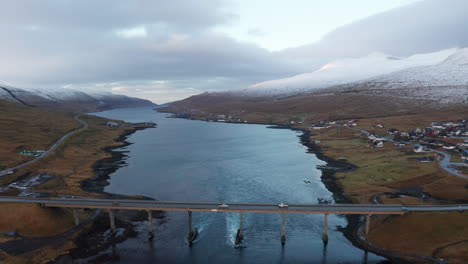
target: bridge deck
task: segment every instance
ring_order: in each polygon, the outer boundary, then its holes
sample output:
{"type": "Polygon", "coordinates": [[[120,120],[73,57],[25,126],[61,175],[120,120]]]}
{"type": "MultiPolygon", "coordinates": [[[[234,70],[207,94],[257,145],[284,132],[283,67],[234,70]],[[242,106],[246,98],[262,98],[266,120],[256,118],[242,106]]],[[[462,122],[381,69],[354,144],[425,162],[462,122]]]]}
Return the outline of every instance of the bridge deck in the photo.
{"type": "Polygon", "coordinates": [[[454,211],[463,211],[468,209],[468,204],[442,205],[397,205],[353,204],[290,204],[286,207],[281,207],[277,204],[269,203],[234,203],[222,202],[218,203],[212,202],[179,202],[163,201],[141,200],[125,200],[70,198],[33,198],[11,197],[0,197],[0,202],[31,203],[38,203],[48,207],[85,208],[115,209],[128,210],[152,210],[175,211],[194,211],[217,212],[276,213],[292,213],[315,214],[359,214],[363,215],[376,214],[403,214],[409,212],[431,212],[454,211]],[[225,208],[220,207],[221,204],[227,204],[225,208]]]}

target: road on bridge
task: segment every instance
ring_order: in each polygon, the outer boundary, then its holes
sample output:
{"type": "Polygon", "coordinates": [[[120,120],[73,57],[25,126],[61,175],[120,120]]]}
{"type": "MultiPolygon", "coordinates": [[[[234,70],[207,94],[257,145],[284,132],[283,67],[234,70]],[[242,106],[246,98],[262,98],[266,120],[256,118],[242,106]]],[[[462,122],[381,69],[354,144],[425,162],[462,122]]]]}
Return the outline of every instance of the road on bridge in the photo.
{"type": "Polygon", "coordinates": [[[282,207],[278,204],[268,203],[233,203],[221,202],[217,203],[213,202],[182,202],[160,201],[138,200],[122,200],[100,199],[64,198],[40,198],[6,197],[0,197],[0,202],[38,203],[44,206],[49,207],[86,208],[116,209],[131,210],[152,210],[175,211],[194,211],[217,212],[286,213],[295,213],[336,214],[403,214],[409,212],[433,212],[456,211],[463,211],[468,210],[468,204],[440,205],[392,205],[370,204],[290,204],[282,207]]]}

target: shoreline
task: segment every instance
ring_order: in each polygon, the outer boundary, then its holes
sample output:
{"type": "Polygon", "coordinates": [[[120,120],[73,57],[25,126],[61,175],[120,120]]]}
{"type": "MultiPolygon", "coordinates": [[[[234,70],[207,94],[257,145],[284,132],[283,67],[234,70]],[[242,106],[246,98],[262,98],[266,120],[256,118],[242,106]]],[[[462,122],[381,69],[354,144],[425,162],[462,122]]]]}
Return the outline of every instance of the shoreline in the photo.
{"type": "MultiPolygon", "coordinates": [[[[114,140],[117,142],[122,143],[117,146],[107,146],[102,150],[112,156],[98,160],[93,164],[93,170],[96,175],[81,182],[81,188],[87,192],[99,193],[109,198],[124,198],[151,199],[151,198],[140,196],[129,196],[106,192],[104,190],[109,184],[110,175],[119,169],[124,164],[127,151],[116,151],[116,150],[130,145],[134,143],[126,141],[130,136],[140,130],[146,129],[149,127],[135,127],[137,128],[127,130],[114,140]]],[[[344,190],[337,181],[336,172],[349,172],[357,169],[358,167],[348,162],[335,160],[325,155],[323,149],[310,140],[314,132],[301,128],[296,128],[286,124],[243,123],[238,124],[260,124],[272,129],[286,129],[303,132],[299,137],[301,144],[307,147],[307,153],[315,154],[317,158],[325,162],[328,167],[332,167],[335,169],[323,168],[317,168],[322,171],[321,180],[327,190],[331,192],[336,203],[353,203],[351,199],[344,194],[344,190]]],[[[363,241],[358,238],[360,228],[364,222],[361,216],[350,215],[346,215],[347,223],[346,227],[336,229],[340,232],[356,247],[367,252],[370,252],[388,259],[383,262],[392,261],[395,263],[411,263],[411,262],[396,255],[391,255],[377,249],[371,245],[366,245],[363,241]]],[[[90,247],[87,243],[83,243],[89,235],[96,231],[102,231],[103,228],[107,228],[107,221],[97,221],[93,226],[83,229],[81,234],[75,239],[80,240],[82,245],[90,247]]],[[[132,235],[120,237],[116,240],[112,240],[97,242],[105,247],[122,242],[134,236],[132,222],[118,221],[125,226],[126,234],[132,235]]],[[[98,259],[105,255],[104,248],[85,256],[98,259]]],[[[80,247],[71,250],[69,254],[63,255],[58,258],[76,256],[76,252],[88,252],[80,247]]],[[[206,121],[189,118],[183,118],[198,121],[206,121]]],[[[164,217],[163,211],[158,217],[164,217]]],[[[132,221],[136,221],[147,220],[145,218],[132,221]]],[[[102,218],[106,219],[106,213],[102,218]]]]}
{"type": "MultiPolygon", "coordinates": [[[[324,154],[323,148],[310,141],[310,137],[314,134],[310,131],[302,128],[295,128],[288,124],[256,123],[242,123],[228,122],[231,124],[255,124],[266,125],[270,129],[288,129],[294,131],[298,131],[302,132],[302,135],[298,136],[302,145],[306,146],[308,150],[307,153],[315,154],[317,158],[325,162],[326,162],[327,167],[332,167],[336,169],[318,168],[322,173],[321,180],[327,190],[333,194],[334,201],[338,203],[354,203],[351,199],[344,194],[344,191],[337,181],[339,179],[335,176],[337,172],[350,172],[359,168],[353,164],[343,161],[336,160],[329,157],[324,154]]],[[[388,259],[382,263],[386,263],[388,262],[402,264],[412,263],[412,262],[398,256],[389,254],[382,250],[378,250],[370,244],[366,245],[363,241],[358,238],[359,234],[360,228],[364,222],[361,216],[355,215],[346,215],[345,217],[348,223],[346,227],[338,229],[337,231],[342,232],[345,237],[356,247],[367,252],[370,252],[388,259]]],[[[208,121],[200,119],[177,117],[170,117],[173,118],[178,118],[208,122],[208,121]]]]}
{"type": "MultiPolygon", "coordinates": [[[[325,155],[321,147],[310,141],[310,137],[314,133],[303,129],[296,129],[292,128],[292,130],[299,130],[304,133],[300,137],[301,143],[308,148],[308,153],[312,153],[316,155],[317,158],[325,162],[332,167],[337,169],[317,168],[322,171],[321,181],[329,191],[333,193],[334,200],[338,203],[354,203],[351,199],[344,194],[344,191],[337,181],[336,172],[349,172],[358,169],[358,167],[350,163],[342,161],[335,160],[325,155]]],[[[362,218],[362,216],[356,215],[344,215],[348,223],[346,227],[337,229],[355,246],[365,251],[387,258],[384,263],[388,261],[400,264],[412,263],[412,262],[397,256],[389,254],[374,247],[370,244],[368,245],[358,238],[361,227],[365,223],[362,218]]]]}
{"type": "MultiPolygon", "coordinates": [[[[76,243],[76,247],[72,249],[66,254],[61,255],[54,258],[48,263],[67,263],[74,260],[87,259],[93,261],[101,261],[113,259],[117,257],[107,252],[109,248],[125,241],[138,235],[134,222],[147,221],[147,213],[140,210],[133,211],[123,210],[125,211],[114,210],[116,228],[122,230],[118,235],[112,236],[108,234],[109,226],[108,220],[109,216],[108,212],[101,212],[91,224],[87,227],[83,227],[72,240],[76,243]]],[[[124,162],[126,151],[117,151],[115,150],[134,144],[127,141],[130,136],[139,131],[154,127],[133,127],[133,129],[126,130],[113,141],[122,143],[116,146],[108,146],[101,149],[111,156],[94,161],[93,168],[94,176],[84,180],[80,184],[82,189],[87,192],[101,194],[107,199],[133,199],[152,200],[152,198],[141,196],[133,196],[111,193],[104,191],[105,187],[109,185],[110,175],[119,169],[124,162]]],[[[152,211],[153,219],[162,219],[165,217],[164,212],[156,211],[152,211]]]]}
{"type": "Polygon", "coordinates": [[[124,160],[126,151],[117,151],[115,150],[134,144],[127,141],[129,137],[138,131],[148,129],[144,127],[137,128],[131,129],[125,131],[118,137],[114,141],[121,144],[117,146],[108,146],[103,148],[102,151],[112,156],[104,158],[96,161],[93,165],[93,171],[96,176],[83,180],[80,185],[82,189],[87,192],[102,194],[109,198],[126,197],[118,194],[110,193],[104,191],[105,187],[109,185],[110,174],[114,173],[116,171],[120,168],[122,164],[126,164],[124,160]]]}

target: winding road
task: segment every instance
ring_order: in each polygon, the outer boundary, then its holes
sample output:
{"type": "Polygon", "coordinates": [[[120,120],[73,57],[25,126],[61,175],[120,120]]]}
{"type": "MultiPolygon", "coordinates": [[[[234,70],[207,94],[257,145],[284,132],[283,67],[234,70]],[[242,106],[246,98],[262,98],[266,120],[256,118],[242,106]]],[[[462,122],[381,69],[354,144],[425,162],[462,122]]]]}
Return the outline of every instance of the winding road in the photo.
{"type": "Polygon", "coordinates": [[[15,167],[10,168],[0,171],[0,177],[4,176],[8,174],[8,172],[13,171],[31,164],[36,162],[44,158],[52,152],[61,144],[68,138],[73,135],[88,128],[88,124],[84,121],[78,118],[83,114],[78,114],[73,118],[82,124],[82,127],[73,131],[68,133],[65,135],[55,143],[53,144],[51,148],[43,153],[39,156],[32,160],[26,162],[15,167]]]}

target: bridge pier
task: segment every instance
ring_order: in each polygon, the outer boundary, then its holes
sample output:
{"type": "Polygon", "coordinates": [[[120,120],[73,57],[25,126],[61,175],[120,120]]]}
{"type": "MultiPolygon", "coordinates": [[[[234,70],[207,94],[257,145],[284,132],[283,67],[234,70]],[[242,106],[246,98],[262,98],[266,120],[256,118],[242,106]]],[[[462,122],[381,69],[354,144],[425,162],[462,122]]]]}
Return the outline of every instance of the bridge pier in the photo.
{"type": "Polygon", "coordinates": [[[285,213],[282,213],[282,224],[281,239],[281,244],[284,245],[286,241],[285,230],[285,224],[286,220],[285,216],[286,217],[285,213]]]}
{"type": "Polygon", "coordinates": [[[371,222],[371,215],[369,214],[367,215],[366,216],[366,223],[365,234],[367,235],[369,233],[371,222]]]}
{"type": "Polygon", "coordinates": [[[327,213],[328,214],[324,214],[324,229],[322,239],[324,244],[327,244],[328,242],[328,218],[329,214],[327,213]]]}
{"type": "Polygon", "coordinates": [[[189,245],[192,245],[193,242],[196,238],[198,234],[198,232],[197,228],[193,228],[192,223],[192,211],[188,211],[189,221],[189,226],[188,241],[189,245]]]}
{"type": "Polygon", "coordinates": [[[148,216],[148,239],[151,240],[154,238],[154,234],[152,222],[153,218],[152,220],[152,212],[151,210],[147,210],[148,216]]]}
{"type": "Polygon", "coordinates": [[[110,225],[112,235],[114,233],[115,233],[116,228],[115,227],[115,219],[114,214],[112,209],[110,209],[108,210],[110,219],[110,225]]]}
{"type": "Polygon", "coordinates": [[[79,225],[79,218],[77,209],[73,209],[73,214],[75,226],[79,225]]]}
{"type": "Polygon", "coordinates": [[[240,212],[240,217],[239,228],[236,235],[235,245],[238,246],[242,243],[243,237],[242,224],[243,226],[243,214],[244,213],[240,212]]]}

